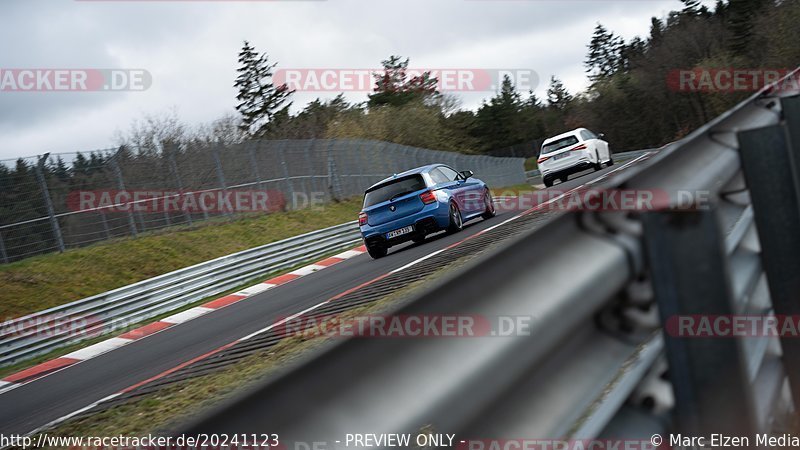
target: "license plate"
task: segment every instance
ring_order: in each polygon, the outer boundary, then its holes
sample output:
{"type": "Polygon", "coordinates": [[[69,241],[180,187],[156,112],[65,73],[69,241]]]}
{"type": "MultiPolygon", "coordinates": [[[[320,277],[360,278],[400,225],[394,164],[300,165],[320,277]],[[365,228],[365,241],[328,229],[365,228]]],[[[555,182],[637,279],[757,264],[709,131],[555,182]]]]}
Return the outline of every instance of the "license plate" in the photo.
{"type": "Polygon", "coordinates": [[[568,156],[569,156],[570,152],[565,152],[554,156],[553,159],[553,160],[557,160],[562,159],[568,156]]]}
{"type": "Polygon", "coordinates": [[[387,238],[390,239],[407,234],[413,232],[413,226],[408,226],[403,228],[392,231],[388,233],[387,234],[387,238]]]}

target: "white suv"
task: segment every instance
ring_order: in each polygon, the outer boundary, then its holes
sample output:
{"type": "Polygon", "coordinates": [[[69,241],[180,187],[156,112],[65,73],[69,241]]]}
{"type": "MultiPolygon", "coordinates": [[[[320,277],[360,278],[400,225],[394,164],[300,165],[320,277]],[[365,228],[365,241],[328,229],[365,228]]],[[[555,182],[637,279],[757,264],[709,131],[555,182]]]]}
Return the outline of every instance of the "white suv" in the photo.
{"type": "Polygon", "coordinates": [[[569,175],[591,168],[601,170],[604,164],[613,165],[613,160],[607,142],[601,139],[603,135],[597,135],[584,128],[580,128],[548,139],[544,141],[538,160],[538,164],[545,186],[550,187],[555,179],[559,179],[565,183],[569,175]]]}

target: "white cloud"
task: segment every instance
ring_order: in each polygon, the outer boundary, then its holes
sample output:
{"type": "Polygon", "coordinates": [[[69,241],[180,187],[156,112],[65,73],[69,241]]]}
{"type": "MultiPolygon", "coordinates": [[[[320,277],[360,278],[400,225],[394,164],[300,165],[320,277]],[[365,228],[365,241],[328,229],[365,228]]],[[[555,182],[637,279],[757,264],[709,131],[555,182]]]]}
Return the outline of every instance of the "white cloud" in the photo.
{"type": "MultiPolygon", "coordinates": [[[[5,0],[0,25],[0,38],[5,43],[0,68],[144,68],[153,75],[153,86],[145,92],[115,93],[0,93],[0,159],[48,152],[64,152],[113,146],[114,130],[127,129],[132,119],[177,106],[180,115],[189,124],[210,121],[234,109],[236,57],[244,38],[266,53],[283,68],[373,68],[392,53],[411,57],[413,67],[534,69],[540,76],[539,94],[543,93],[551,74],[562,78],[572,92],[585,88],[586,82],[582,64],[595,23],[600,22],[627,39],[648,33],[650,16],[660,16],[681,6],[677,0],[619,1],[563,0],[558,1],[412,0],[401,2],[357,0],[245,2],[78,2],[70,0],[5,0]]],[[[297,93],[294,98],[296,108],[317,96],[332,97],[337,93],[297,93]]],[[[474,107],[491,92],[462,95],[464,107],[474,107]]],[[[367,97],[362,93],[349,93],[348,98],[359,102],[367,97]]]]}

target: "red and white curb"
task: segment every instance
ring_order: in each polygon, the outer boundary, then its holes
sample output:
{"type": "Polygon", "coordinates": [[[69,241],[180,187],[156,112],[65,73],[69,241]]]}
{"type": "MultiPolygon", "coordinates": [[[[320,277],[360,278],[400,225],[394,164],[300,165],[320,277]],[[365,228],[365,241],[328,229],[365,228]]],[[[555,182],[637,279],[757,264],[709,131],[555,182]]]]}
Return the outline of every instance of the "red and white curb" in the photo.
{"type": "Polygon", "coordinates": [[[363,245],[254,285],[239,291],[186,310],[127,332],[119,336],[111,338],[75,351],[66,355],[45,362],[5,377],[0,382],[0,394],[71,366],[103,354],[177,325],[187,322],[248,298],[357,256],[367,252],[363,245]]]}

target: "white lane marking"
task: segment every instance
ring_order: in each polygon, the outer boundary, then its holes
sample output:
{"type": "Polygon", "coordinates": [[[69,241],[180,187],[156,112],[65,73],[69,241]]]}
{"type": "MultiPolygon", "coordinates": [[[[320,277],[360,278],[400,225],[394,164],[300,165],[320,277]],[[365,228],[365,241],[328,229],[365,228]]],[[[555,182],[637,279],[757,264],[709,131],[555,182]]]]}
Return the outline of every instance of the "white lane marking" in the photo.
{"type": "Polygon", "coordinates": [[[26,436],[32,436],[37,434],[42,431],[49,429],[67,420],[93,408],[97,406],[102,403],[106,402],[115,398],[121,395],[120,393],[115,393],[92,403],[86,406],[50,422],[26,434],[26,436]]]}
{"type": "Polygon", "coordinates": [[[306,313],[314,310],[330,302],[326,300],[304,310],[279,321],[272,324],[264,328],[239,339],[236,341],[245,341],[270,330],[277,326],[281,325],[302,315],[306,313]]]}
{"type": "Polygon", "coordinates": [[[354,250],[349,250],[333,256],[333,258],[342,259],[347,259],[364,254],[364,252],[362,252],[354,250]]]}
{"type": "Polygon", "coordinates": [[[160,320],[163,322],[178,324],[183,323],[198,317],[214,311],[213,309],[204,307],[195,307],[182,312],[168,317],[160,320]]]}
{"type": "Polygon", "coordinates": [[[636,158],[596,178],[585,184],[593,184],[607,177],[613,173],[623,169],[643,158],[644,158],[652,154],[654,152],[649,152],[644,154],[643,154],[636,158]]]}
{"type": "Polygon", "coordinates": [[[17,383],[3,381],[0,381],[0,393],[3,393],[13,389],[20,385],[17,383]]]}
{"type": "Polygon", "coordinates": [[[312,264],[293,271],[288,273],[293,275],[304,276],[323,269],[327,266],[312,264]]]}
{"type": "Polygon", "coordinates": [[[260,283],[237,292],[232,295],[248,297],[263,292],[272,288],[276,286],[276,285],[268,283],[260,283]]]}
{"type": "Polygon", "coordinates": [[[523,215],[533,211],[543,206],[556,201],[575,191],[581,187],[592,184],[607,177],[608,176],[613,173],[623,169],[639,160],[652,154],[652,152],[646,153],[602,175],[585,183],[575,187],[547,201],[535,206],[532,208],[510,218],[502,222],[487,228],[479,232],[478,234],[485,233],[507,223],[517,219],[523,215]]]}
{"type": "Polygon", "coordinates": [[[130,339],[116,337],[92,345],[68,354],[62,357],[81,361],[89,359],[128,344],[134,340],[130,339]]]}
{"type": "Polygon", "coordinates": [[[388,272],[392,274],[413,266],[421,262],[441,253],[450,247],[445,247],[445,248],[438,250],[424,256],[405,265],[388,272]]]}

